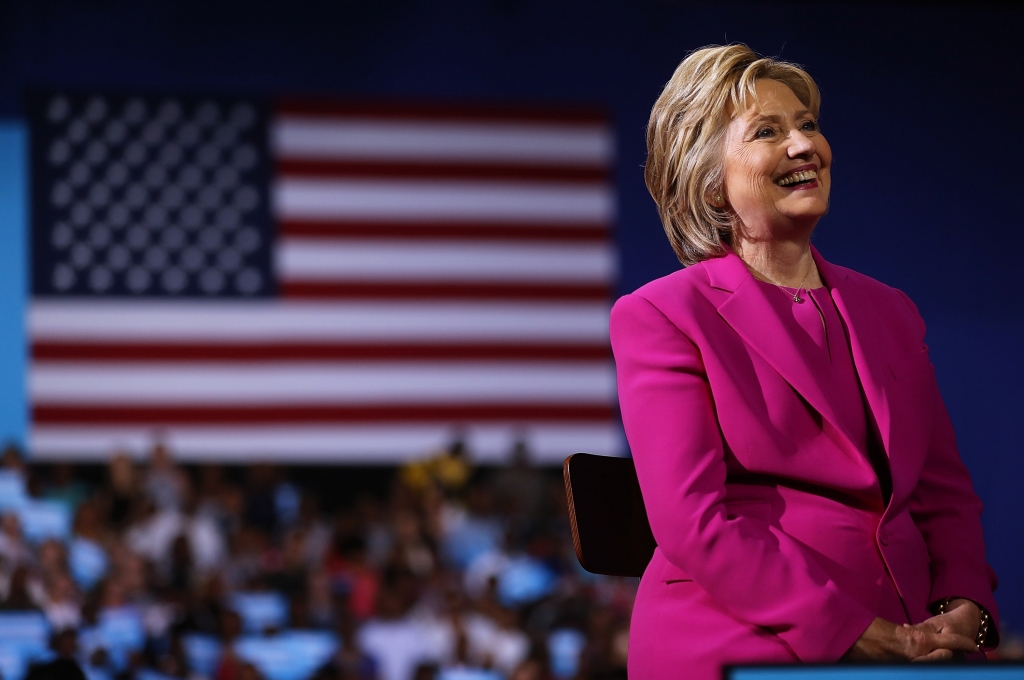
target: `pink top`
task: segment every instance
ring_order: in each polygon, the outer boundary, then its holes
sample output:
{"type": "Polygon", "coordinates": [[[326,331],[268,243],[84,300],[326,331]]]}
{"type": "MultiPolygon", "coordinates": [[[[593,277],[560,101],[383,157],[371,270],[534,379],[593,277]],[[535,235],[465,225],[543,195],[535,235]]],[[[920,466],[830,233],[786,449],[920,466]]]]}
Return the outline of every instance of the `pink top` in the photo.
{"type": "MultiPolygon", "coordinates": [[[[803,302],[793,302],[793,288],[774,291],[778,286],[758,280],[759,285],[766,288],[765,297],[805,354],[805,358],[822,382],[824,395],[831,403],[835,413],[842,420],[841,427],[856,445],[857,449],[870,461],[880,479],[880,484],[887,503],[891,490],[891,479],[884,453],[876,453],[877,439],[868,440],[868,412],[845,328],[828,287],[800,289],[798,295],[803,302]]],[[[881,591],[876,613],[881,617],[896,623],[910,622],[890,575],[886,571],[880,578],[881,591]]]]}
{"type": "Polygon", "coordinates": [[[846,331],[827,287],[799,290],[800,303],[793,302],[792,288],[783,288],[758,280],[759,284],[765,288],[765,296],[800,348],[813,373],[822,380],[825,396],[830,402],[835,412],[842,420],[840,426],[861,451],[870,459],[867,449],[867,424],[864,401],[858,376],[854,365],[846,331]]]}

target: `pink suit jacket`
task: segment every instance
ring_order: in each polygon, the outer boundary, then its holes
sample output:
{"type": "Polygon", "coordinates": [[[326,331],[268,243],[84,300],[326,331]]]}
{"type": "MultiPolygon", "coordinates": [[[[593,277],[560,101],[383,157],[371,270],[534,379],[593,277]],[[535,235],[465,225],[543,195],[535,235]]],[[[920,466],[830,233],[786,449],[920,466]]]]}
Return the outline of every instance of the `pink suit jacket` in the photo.
{"type": "Polygon", "coordinates": [[[810,340],[788,334],[757,283],[735,253],[705,261],[648,284],[616,302],[611,315],[611,337],[616,363],[622,418],[658,548],[641,581],[631,628],[629,662],[631,678],[716,677],[721,663],[760,661],[834,661],[841,657],[877,615],[888,573],[911,623],[927,619],[929,603],[951,596],[967,597],[985,606],[996,620],[995,575],[986,562],[980,518],[981,506],[957,451],[953,429],[937,387],[924,338],[926,326],[906,294],[853,271],[827,263],[814,248],[812,253],[847,330],[854,362],[891,471],[893,497],[885,507],[874,467],[841,428],[824,386],[806,359],[815,349],[810,340]]]}

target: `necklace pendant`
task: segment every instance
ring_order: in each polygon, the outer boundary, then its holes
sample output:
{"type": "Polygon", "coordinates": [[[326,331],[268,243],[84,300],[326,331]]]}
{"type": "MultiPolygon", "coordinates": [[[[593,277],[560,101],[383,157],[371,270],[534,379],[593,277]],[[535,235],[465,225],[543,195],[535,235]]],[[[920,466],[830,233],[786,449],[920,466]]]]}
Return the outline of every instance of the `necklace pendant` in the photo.
{"type": "Polygon", "coordinates": [[[794,303],[801,303],[804,301],[797,295],[799,294],[794,294],[793,299],[794,303]]]}

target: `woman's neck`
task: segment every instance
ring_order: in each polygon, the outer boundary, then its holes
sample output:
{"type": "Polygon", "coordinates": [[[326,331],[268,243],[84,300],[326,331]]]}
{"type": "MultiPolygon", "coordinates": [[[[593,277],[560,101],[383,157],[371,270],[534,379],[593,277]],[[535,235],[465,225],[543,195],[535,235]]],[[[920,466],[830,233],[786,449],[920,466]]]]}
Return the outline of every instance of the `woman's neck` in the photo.
{"type": "Polygon", "coordinates": [[[754,241],[739,238],[732,245],[733,250],[744,262],[755,277],[775,284],[792,287],[815,288],[823,285],[811,253],[809,240],[789,241],[768,240],[754,241]]]}

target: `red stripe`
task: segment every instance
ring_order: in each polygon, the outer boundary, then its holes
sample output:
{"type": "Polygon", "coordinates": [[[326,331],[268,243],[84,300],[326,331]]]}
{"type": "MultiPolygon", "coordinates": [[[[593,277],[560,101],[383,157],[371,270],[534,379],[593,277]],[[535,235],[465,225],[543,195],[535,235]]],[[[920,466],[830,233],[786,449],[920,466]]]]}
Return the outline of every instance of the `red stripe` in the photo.
{"type": "Polygon", "coordinates": [[[331,161],[281,158],[277,162],[277,176],[294,176],[306,178],[352,177],[369,178],[503,180],[552,181],[577,181],[584,182],[607,181],[610,175],[605,167],[584,167],[569,165],[557,165],[493,163],[388,163],[364,161],[331,161]]]}
{"type": "Polygon", "coordinates": [[[278,291],[283,297],[310,299],[393,299],[410,300],[433,299],[488,300],[604,301],[610,300],[611,290],[607,285],[575,284],[548,285],[544,284],[447,283],[408,283],[320,282],[290,280],[279,283],[278,291]]]}
{"type": "Polygon", "coordinates": [[[562,224],[500,224],[408,222],[347,222],[329,221],[287,220],[279,223],[278,232],[281,236],[336,238],[389,238],[454,239],[491,240],[520,240],[594,242],[610,240],[611,231],[606,225],[598,224],[566,226],[562,224]]]}
{"type": "Polygon", "coordinates": [[[421,103],[416,104],[393,102],[334,102],[303,99],[286,99],[278,102],[274,110],[279,115],[345,117],[367,117],[409,120],[490,122],[508,121],[513,122],[597,124],[608,124],[608,118],[601,109],[594,107],[562,107],[524,106],[520,104],[460,105],[421,103]]]}
{"type": "Polygon", "coordinates": [[[452,404],[448,405],[370,405],[348,406],[213,406],[207,407],[183,406],[59,406],[37,405],[32,408],[32,423],[42,425],[171,425],[306,424],[406,422],[529,421],[568,421],[609,422],[615,415],[613,407],[604,405],[527,404],[510,405],[452,404]]]}
{"type": "Polygon", "coordinates": [[[584,345],[443,344],[329,344],[319,343],[214,344],[145,343],[38,342],[32,345],[32,358],[37,361],[79,361],[112,362],[154,361],[161,362],[306,361],[311,360],[338,361],[385,360],[501,360],[580,361],[607,360],[611,358],[610,348],[604,344],[584,345]]]}

